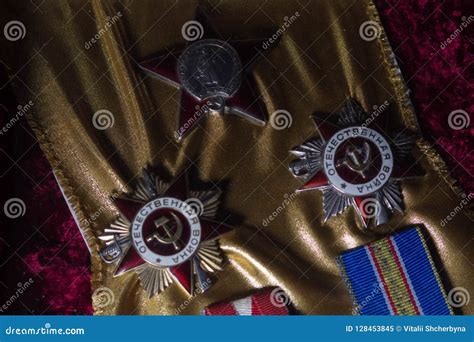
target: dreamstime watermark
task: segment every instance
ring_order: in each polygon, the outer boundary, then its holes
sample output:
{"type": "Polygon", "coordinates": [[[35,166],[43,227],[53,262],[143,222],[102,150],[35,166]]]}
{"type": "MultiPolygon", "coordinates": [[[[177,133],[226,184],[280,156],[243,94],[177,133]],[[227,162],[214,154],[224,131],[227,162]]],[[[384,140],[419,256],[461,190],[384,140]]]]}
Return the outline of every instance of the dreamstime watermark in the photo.
{"type": "Polygon", "coordinates": [[[271,45],[272,44],[277,41],[290,26],[300,17],[300,14],[297,10],[294,14],[289,17],[287,16],[284,17],[284,22],[272,36],[264,42],[263,41],[262,47],[264,50],[268,49],[271,45]]]}
{"type": "Polygon", "coordinates": [[[210,278],[208,278],[202,283],[202,287],[198,287],[194,292],[192,296],[187,299],[176,308],[174,312],[175,315],[178,315],[190,305],[198,295],[202,294],[212,283],[210,278]]]}
{"type": "Polygon", "coordinates": [[[53,328],[50,323],[44,323],[44,327],[34,328],[17,328],[10,326],[5,329],[5,334],[8,335],[85,335],[85,328],[53,328]]]}
{"type": "Polygon", "coordinates": [[[448,124],[451,129],[455,130],[459,130],[464,129],[469,127],[470,123],[470,117],[469,115],[466,111],[459,109],[451,112],[448,117],[448,124]]]}
{"type": "Polygon", "coordinates": [[[389,104],[388,100],[386,100],[380,105],[375,105],[373,106],[373,110],[370,115],[361,125],[362,127],[366,127],[389,107],[390,104],[389,104]]]}
{"type": "Polygon", "coordinates": [[[470,301],[470,296],[469,292],[466,288],[462,287],[455,287],[450,290],[447,296],[448,302],[451,306],[457,308],[468,305],[470,301]]]}
{"type": "Polygon", "coordinates": [[[360,315],[363,308],[371,302],[377,294],[378,294],[382,291],[382,287],[386,284],[382,283],[376,283],[372,286],[374,287],[370,293],[361,301],[357,303],[357,305],[353,307],[352,311],[353,315],[360,315]]]}
{"type": "Polygon", "coordinates": [[[291,302],[291,300],[287,293],[282,290],[282,289],[278,287],[274,289],[273,289],[270,294],[270,301],[272,305],[278,308],[280,308],[288,306],[291,302]]]}
{"type": "Polygon", "coordinates": [[[15,219],[25,215],[26,211],[26,206],[23,200],[19,198],[11,198],[5,202],[4,205],[4,210],[5,216],[9,217],[7,218],[15,219]]]}
{"type": "Polygon", "coordinates": [[[190,41],[195,41],[202,38],[204,34],[204,29],[201,23],[195,20],[191,20],[184,23],[181,30],[182,36],[185,40],[190,41]]]}
{"type": "Polygon", "coordinates": [[[203,214],[204,210],[204,205],[201,200],[200,200],[197,198],[190,198],[184,201],[187,203],[195,213],[197,216],[201,216],[203,214]]]}
{"type": "Polygon", "coordinates": [[[474,193],[469,193],[468,195],[464,197],[458,205],[444,218],[440,221],[441,226],[443,227],[457,215],[463,208],[467,206],[474,196],[474,193]]]}
{"type": "MultiPolygon", "coordinates": [[[[106,211],[107,211],[107,207],[104,205],[103,205],[99,207],[99,209],[92,213],[88,218],[80,220],[83,227],[89,227],[94,222],[106,211]]],[[[114,200],[119,197],[119,193],[115,193],[110,196],[111,200],[114,200]]]]}
{"type": "Polygon", "coordinates": [[[113,17],[107,17],[106,20],[105,25],[102,26],[99,30],[91,39],[86,42],[85,42],[84,46],[86,50],[90,49],[95,43],[99,41],[104,34],[109,31],[112,26],[118,21],[119,21],[122,16],[122,14],[119,10],[113,17]]]}
{"type": "Polygon", "coordinates": [[[298,195],[295,191],[289,195],[288,194],[284,194],[284,199],[280,205],[266,218],[262,221],[262,225],[265,227],[279,215],[298,195]]]}
{"type": "Polygon", "coordinates": [[[382,31],[381,26],[375,21],[365,21],[360,25],[359,30],[359,34],[362,39],[366,41],[372,41],[378,38],[380,38],[382,31]]]}
{"type": "Polygon", "coordinates": [[[110,288],[103,286],[98,288],[93,292],[92,296],[92,300],[94,307],[99,308],[103,308],[107,307],[111,305],[115,302],[115,298],[114,293],[110,288]]]}
{"type": "Polygon", "coordinates": [[[194,114],[187,121],[181,125],[177,131],[175,131],[174,135],[176,139],[180,139],[187,130],[202,116],[210,112],[212,104],[209,100],[205,104],[201,105],[196,105],[194,114]]]}
{"type": "Polygon", "coordinates": [[[113,113],[107,110],[103,109],[101,109],[94,113],[93,117],[92,118],[92,122],[94,127],[99,130],[105,130],[112,127],[115,123],[115,119],[113,113]]]}
{"type": "Polygon", "coordinates": [[[462,33],[474,20],[474,16],[470,15],[469,17],[464,16],[461,18],[462,22],[461,23],[453,33],[444,41],[440,44],[440,49],[444,49],[462,33]]]}
{"type": "Polygon", "coordinates": [[[12,41],[17,41],[23,39],[26,35],[26,28],[24,24],[20,21],[16,20],[12,20],[5,24],[4,29],[4,35],[7,40],[12,41]]]}
{"type": "Polygon", "coordinates": [[[288,111],[280,109],[272,113],[270,117],[270,123],[273,128],[277,130],[282,130],[291,127],[292,123],[292,116],[288,111]]]}
{"type": "Polygon", "coordinates": [[[370,198],[366,198],[359,203],[358,208],[365,218],[373,218],[378,216],[381,210],[381,205],[379,201],[377,199],[369,197],[370,198]]]}
{"type": "Polygon", "coordinates": [[[18,299],[34,282],[33,278],[29,278],[25,283],[19,283],[18,282],[16,291],[10,296],[2,306],[0,306],[0,313],[2,313],[7,310],[18,299]]]}
{"type": "Polygon", "coordinates": [[[0,130],[0,135],[3,135],[8,132],[8,130],[14,126],[18,121],[22,117],[34,106],[34,102],[30,100],[27,104],[23,105],[24,106],[20,105],[17,107],[17,111],[15,114],[0,130]]]}

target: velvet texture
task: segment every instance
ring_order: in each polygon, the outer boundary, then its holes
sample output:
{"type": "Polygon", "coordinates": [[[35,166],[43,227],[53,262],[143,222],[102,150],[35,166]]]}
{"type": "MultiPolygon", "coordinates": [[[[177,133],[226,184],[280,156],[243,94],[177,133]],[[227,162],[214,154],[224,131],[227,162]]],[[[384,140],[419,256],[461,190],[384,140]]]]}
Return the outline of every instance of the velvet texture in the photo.
{"type": "MultiPolygon", "coordinates": [[[[29,313],[35,308],[34,313],[91,313],[89,277],[89,261],[87,250],[64,201],[46,161],[39,151],[38,145],[26,130],[23,122],[2,137],[3,142],[8,137],[9,146],[4,149],[8,156],[2,154],[2,170],[5,165],[5,174],[1,179],[9,190],[8,195],[2,194],[6,199],[14,194],[25,200],[28,210],[21,222],[7,221],[2,226],[2,238],[0,248],[2,255],[2,281],[7,288],[13,289],[19,280],[17,269],[23,269],[23,277],[35,276],[35,283],[29,292],[11,307],[9,313],[29,313]],[[11,162],[19,158],[22,172],[11,162]],[[35,234],[37,228],[46,235],[35,234]],[[40,186],[31,183],[32,176],[40,186]]],[[[463,35],[433,57],[432,46],[440,43],[423,37],[435,35],[441,41],[446,39],[445,34],[456,28],[446,16],[456,20],[464,12],[460,0],[439,6],[433,0],[411,4],[380,4],[381,14],[396,52],[403,62],[401,66],[411,88],[415,90],[414,96],[425,136],[438,143],[453,169],[456,176],[467,191],[472,191],[472,161],[472,154],[472,136],[469,130],[453,131],[446,126],[447,115],[451,110],[462,108],[469,112],[467,90],[468,86],[458,74],[464,75],[468,59],[468,44],[463,35]],[[449,106],[442,100],[449,97],[449,106]],[[451,85],[445,88],[447,82],[451,85]]],[[[14,103],[10,103],[9,111],[14,110],[14,103]]]]}
{"type": "MultiPolygon", "coordinates": [[[[42,152],[36,139],[28,126],[24,117],[20,118],[1,138],[0,171],[1,190],[0,195],[2,207],[0,238],[0,303],[9,305],[0,314],[92,314],[89,252],[66,203],[49,164],[42,152]],[[11,198],[20,198],[25,204],[24,216],[13,219],[4,216],[3,204],[11,198]],[[30,284],[17,299],[12,299],[25,284],[30,284]]],[[[3,106],[0,110],[0,126],[5,126],[16,113],[17,107],[13,94],[6,87],[2,92],[2,102],[3,106]]]]}
{"type": "Polygon", "coordinates": [[[384,25],[409,87],[424,137],[434,144],[437,150],[448,163],[451,175],[458,181],[467,194],[474,192],[474,140],[473,113],[474,109],[472,85],[474,56],[472,42],[474,38],[474,27],[472,23],[465,28],[461,26],[463,21],[468,21],[473,9],[466,0],[452,0],[441,3],[429,0],[411,1],[390,1],[376,1],[384,25]],[[451,112],[459,109],[464,110],[469,116],[469,125],[463,129],[454,130],[449,127],[448,117],[451,112]],[[463,30],[448,44],[447,39],[455,32],[461,29],[463,30]]]}

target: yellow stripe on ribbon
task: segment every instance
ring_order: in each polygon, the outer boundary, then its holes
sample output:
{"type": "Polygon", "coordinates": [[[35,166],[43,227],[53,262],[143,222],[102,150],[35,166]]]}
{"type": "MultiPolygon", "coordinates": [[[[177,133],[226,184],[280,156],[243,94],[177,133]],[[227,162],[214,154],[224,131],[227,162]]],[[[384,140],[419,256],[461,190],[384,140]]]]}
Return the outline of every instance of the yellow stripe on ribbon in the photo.
{"type": "Polygon", "coordinates": [[[397,311],[397,315],[416,315],[415,307],[412,302],[408,291],[403,280],[401,272],[396,262],[392,253],[387,239],[383,239],[372,244],[371,245],[378,263],[382,272],[383,279],[392,299],[397,311]]]}

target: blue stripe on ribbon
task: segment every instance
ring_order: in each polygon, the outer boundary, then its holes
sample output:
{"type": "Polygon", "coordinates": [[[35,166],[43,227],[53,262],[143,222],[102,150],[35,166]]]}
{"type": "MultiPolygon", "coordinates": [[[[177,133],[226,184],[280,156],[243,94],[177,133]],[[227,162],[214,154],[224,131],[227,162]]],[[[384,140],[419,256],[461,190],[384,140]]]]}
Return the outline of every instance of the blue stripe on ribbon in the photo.
{"type": "Polygon", "coordinates": [[[451,314],[440,286],[435,276],[435,270],[433,270],[426,251],[416,227],[395,235],[394,238],[408,274],[423,312],[426,315],[449,315],[451,314]]]}
{"type": "MultiPolygon", "coordinates": [[[[447,303],[442,289],[436,278],[435,274],[436,270],[433,269],[429,259],[429,251],[425,250],[418,228],[414,227],[393,235],[395,241],[409,277],[415,293],[424,315],[451,315],[450,308],[447,303]]],[[[358,311],[363,315],[391,315],[383,294],[384,290],[376,275],[376,271],[373,267],[370,261],[365,248],[363,246],[344,252],[338,259],[341,268],[343,269],[346,283],[351,289],[352,294],[355,298],[358,311]]]]}
{"type": "Polygon", "coordinates": [[[344,269],[347,276],[346,282],[348,282],[351,288],[357,302],[357,308],[361,315],[389,315],[390,313],[384,298],[382,284],[380,284],[369,260],[368,256],[364,247],[360,247],[344,253],[343,253],[339,259],[344,269]]]}

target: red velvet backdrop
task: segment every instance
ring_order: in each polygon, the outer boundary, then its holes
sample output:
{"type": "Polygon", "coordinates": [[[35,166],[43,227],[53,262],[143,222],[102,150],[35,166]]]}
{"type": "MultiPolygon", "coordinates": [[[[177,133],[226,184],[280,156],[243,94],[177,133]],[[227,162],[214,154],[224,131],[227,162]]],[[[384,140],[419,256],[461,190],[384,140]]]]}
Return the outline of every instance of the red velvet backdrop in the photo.
{"type": "MultiPolygon", "coordinates": [[[[50,167],[23,118],[0,137],[0,204],[13,197],[20,198],[26,203],[26,213],[22,218],[13,220],[2,215],[0,235],[0,303],[9,303],[8,308],[0,314],[92,314],[88,251],[63,198],[50,167]],[[31,277],[34,282],[18,299],[7,301],[15,292],[20,283],[25,284],[31,277]]],[[[473,144],[474,129],[469,123],[467,128],[456,130],[449,127],[448,115],[455,110],[463,110],[471,115],[474,108],[472,86],[468,82],[473,76],[472,62],[474,58],[472,53],[473,27],[469,26],[450,43],[443,44],[446,40],[472,12],[467,0],[455,0],[445,1],[441,4],[436,0],[403,1],[399,0],[376,0],[385,27],[410,89],[425,139],[432,142],[447,162],[453,175],[468,194],[474,191],[474,181],[472,175],[474,168],[473,144]]],[[[15,100],[8,89],[9,81],[4,75],[0,75],[2,81],[0,111],[0,127],[4,126],[16,112],[15,100]]]]}

